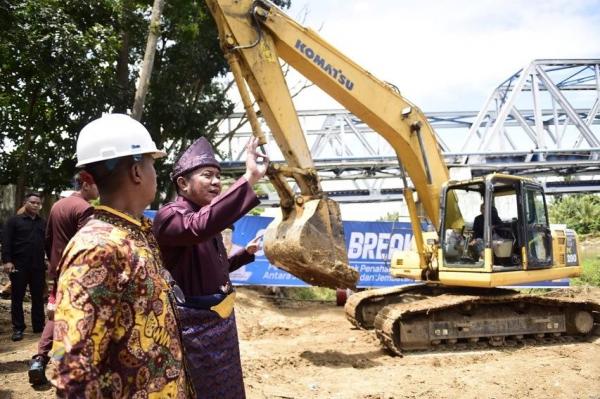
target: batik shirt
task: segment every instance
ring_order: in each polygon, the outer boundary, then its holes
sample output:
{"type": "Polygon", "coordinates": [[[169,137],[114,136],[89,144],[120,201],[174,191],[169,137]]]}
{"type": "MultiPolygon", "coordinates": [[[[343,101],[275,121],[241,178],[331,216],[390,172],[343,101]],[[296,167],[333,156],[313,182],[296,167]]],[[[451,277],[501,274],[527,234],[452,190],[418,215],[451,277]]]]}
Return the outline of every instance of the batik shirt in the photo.
{"type": "Polygon", "coordinates": [[[163,268],[156,243],[151,232],[151,222],[144,218],[140,222],[111,208],[101,206],[96,208],[94,216],[69,242],[59,266],[60,276],[58,286],[52,357],[57,367],[53,381],[57,388],[57,395],[66,397],[173,398],[186,396],[186,382],[180,337],[167,274],[163,268]]]}

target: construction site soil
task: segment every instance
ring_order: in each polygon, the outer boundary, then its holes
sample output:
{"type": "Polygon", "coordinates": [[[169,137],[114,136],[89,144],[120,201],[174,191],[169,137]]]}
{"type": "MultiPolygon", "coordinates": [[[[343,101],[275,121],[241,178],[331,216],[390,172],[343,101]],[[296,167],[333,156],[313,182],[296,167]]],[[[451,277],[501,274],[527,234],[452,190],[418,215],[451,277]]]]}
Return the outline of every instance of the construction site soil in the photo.
{"type": "MultiPolygon", "coordinates": [[[[240,288],[236,309],[247,397],[252,398],[516,398],[569,398],[600,399],[600,337],[596,336],[583,342],[544,346],[527,344],[519,347],[448,352],[424,352],[408,354],[403,357],[391,356],[381,348],[374,332],[354,329],[345,318],[343,309],[332,302],[297,301],[272,296],[261,290],[240,288]]],[[[10,301],[3,299],[0,303],[0,398],[54,398],[54,390],[49,384],[35,389],[28,384],[27,375],[29,360],[35,352],[39,334],[26,333],[23,341],[13,343],[10,339],[10,301]]],[[[582,294],[600,298],[600,289],[583,289],[582,294]]]]}

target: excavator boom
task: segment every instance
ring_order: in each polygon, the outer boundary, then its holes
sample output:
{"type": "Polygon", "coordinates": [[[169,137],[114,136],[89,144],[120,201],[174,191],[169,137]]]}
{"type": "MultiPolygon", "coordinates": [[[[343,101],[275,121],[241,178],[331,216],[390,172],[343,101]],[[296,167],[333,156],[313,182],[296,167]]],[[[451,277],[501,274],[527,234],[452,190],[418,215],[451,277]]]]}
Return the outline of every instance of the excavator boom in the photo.
{"type": "MultiPolygon", "coordinates": [[[[383,136],[396,151],[400,166],[411,179],[425,213],[434,226],[439,227],[439,201],[441,185],[448,180],[448,172],[439,149],[434,132],[420,109],[402,97],[394,87],[379,80],[335,49],[315,32],[298,24],[270,2],[246,0],[206,0],[218,27],[222,48],[229,62],[255,134],[261,138],[262,134],[247,92],[248,86],[288,164],[271,170],[269,176],[280,197],[282,214],[269,228],[265,236],[265,253],[271,262],[312,284],[333,287],[353,287],[359,275],[348,267],[340,212],[336,203],[325,198],[280,65],[280,60],[287,62],[383,136]],[[293,178],[301,193],[297,196],[287,184],[287,178],[293,178]]],[[[411,218],[421,263],[427,263],[411,189],[405,189],[405,196],[411,209],[411,218]]]]}
{"type": "Polygon", "coordinates": [[[265,143],[247,88],[249,89],[285,158],[287,165],[274,165],[268,172],[268,176],[279,195],[282,213],[268,228],[264,236],[264,250],[269,261],[312,285],[318,285],[333,288],[355,288],[359,273],[349,266],[345,245],[343,226],[338,205],[324,195],[313,161],[282,72],[277,45],[273,35],[269,34],[264,25],[264,19],[261,15],[266,12],[265,7],[251,1],[238,1],[206,0],[218,27],[222,48],[231,67],[254,133],[265,143]],[[291,177],[301,192],[296,194],[287,181],[291,177]]]}

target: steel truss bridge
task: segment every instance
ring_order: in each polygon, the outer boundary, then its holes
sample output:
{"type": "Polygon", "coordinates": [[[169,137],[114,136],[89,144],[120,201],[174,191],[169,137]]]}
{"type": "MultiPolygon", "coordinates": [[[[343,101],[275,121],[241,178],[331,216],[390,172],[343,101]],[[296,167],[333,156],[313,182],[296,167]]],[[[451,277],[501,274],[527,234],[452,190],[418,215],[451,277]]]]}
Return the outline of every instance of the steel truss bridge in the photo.
{"type": "MultiPolygon", "coordinates": [[[[519,175],[533,176],[545,181],[548,193],[600,192],[600,59],[537,59],[515,73],[495,88],[480,111],[426,112],[426,116],[436,132],[440,146],[452,174],[457,178],[483,175],[494,171],[519,175]]],[[[339,202],[368,202],[401,200],[402,185],[398,163],[393,150],[385,140],[347,110],[300,110],[298,114],[325,191],[339,202]]],[[[225,174],[242,174],[244,167],[242,150],[252,131],[243,114],[234,114],[221,124],[217,141],[222,140],[219,150],[223,156],[223,170],[225,174]]],[[[266,150],[274,162],[285,162],[267,126],[263,123],[268,142],[266,150]]],[[[278,199],[270,194],[266,202],[276,203],[278,199]]]]}

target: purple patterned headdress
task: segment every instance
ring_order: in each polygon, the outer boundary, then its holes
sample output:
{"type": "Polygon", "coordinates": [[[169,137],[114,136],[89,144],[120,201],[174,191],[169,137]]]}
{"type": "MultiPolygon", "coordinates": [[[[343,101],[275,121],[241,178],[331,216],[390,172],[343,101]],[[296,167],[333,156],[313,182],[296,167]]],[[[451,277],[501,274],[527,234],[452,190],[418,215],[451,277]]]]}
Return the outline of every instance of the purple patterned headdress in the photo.
{"type": "Polygon", "coordinates": [[[170,175],[170,178],[174,183],[178,177],[200,167],[207,166],[212,166],[218,168],[220,171],[220,164],[216,159],[211,145],[203,136],[194,142],[191,146],[186,149],[176,162],[170,175]]]}

